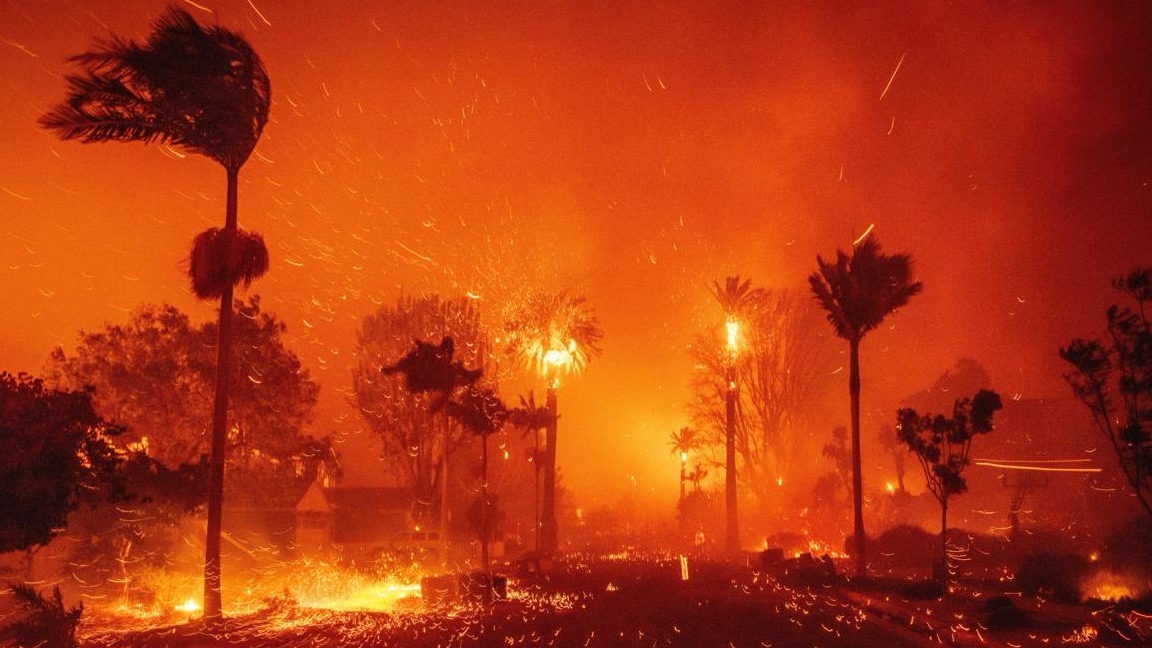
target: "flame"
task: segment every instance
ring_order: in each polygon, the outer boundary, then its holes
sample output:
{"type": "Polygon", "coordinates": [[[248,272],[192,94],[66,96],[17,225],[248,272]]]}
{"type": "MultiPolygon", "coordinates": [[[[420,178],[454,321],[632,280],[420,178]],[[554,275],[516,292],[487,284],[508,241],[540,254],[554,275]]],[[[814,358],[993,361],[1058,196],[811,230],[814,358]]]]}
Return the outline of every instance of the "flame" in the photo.
{"type": "Polygon", "coordinates": [[[1138,598],[1143,592],[1145,588],[1135,579],[1124,574],[1117,573],[1107,570],[1099,570],[1082,583],[1081,590],[1083,595],[1105,601],[1115,602],[1125,598],[1130,599],[1138,598]]]}
{"type": "Polygon", "coordinates": [[[189,614],[193,614],[200,611],[201,607],[195,597],[189,597],[184,603],[174,606],[175,610],[189,614]]]}
{"type": "Polygon", "coordinates": [[[735,354],[737,347],[739,327],[739,322],[731,317],[726,320],[725,325],[727,333],[727,347],[731,354],[735,354]]]}

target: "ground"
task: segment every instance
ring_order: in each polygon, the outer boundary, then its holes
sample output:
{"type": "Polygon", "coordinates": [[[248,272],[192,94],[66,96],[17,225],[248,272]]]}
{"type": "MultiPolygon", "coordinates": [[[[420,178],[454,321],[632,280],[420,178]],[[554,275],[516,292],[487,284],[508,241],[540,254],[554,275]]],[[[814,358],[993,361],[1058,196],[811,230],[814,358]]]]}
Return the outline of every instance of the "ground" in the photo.
{"type": "Polygon", "coordinates": [[[457,601],[436,607],[416,599],[401,600],[388,611],[339,611],[300,606],[285,598],[271,599],[259,611],[231,617],[212,632],[205,631],[198,622],[152,625],[135,630],[93,610],[80,629],[84,646],[108,648],[231,646],[256,648],[405,646],[413,648],[490,646],[655,647],[664,646],[771,647],[915,647],[947,645],[1024,647],[1069,643],[1088,645],[1136,645],[1106,628],[1106,619],[1078,606],[1060,606],[1016,597],[1010,617],[989,615],[988,592],[961,586],[943,597],[916,598],[917,589],[891,580],[854,581],[819,570],[788,569],[772,574],[732,563],[689,563],[685,581],[678,558],[621,554],[605,558],[573,556],[553,566],[545,578],[511,579],[508,597],[486,612],[478,602],[457,601]]]}

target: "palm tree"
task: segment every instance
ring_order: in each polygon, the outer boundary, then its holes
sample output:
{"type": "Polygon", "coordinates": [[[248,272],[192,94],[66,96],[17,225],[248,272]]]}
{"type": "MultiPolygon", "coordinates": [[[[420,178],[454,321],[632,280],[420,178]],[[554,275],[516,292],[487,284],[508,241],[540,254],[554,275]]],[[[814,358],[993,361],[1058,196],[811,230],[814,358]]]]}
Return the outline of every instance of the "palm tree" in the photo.
{"type": "Polygon", "coordinates": [[[490,496],[488,488],[488,437],[501,429],[509,417],[510,411],[491,388],[478,388],[470,383],[458,401],[449,401],[447,407],[448,413],[472,433],[481,437],[482,447],[482,467],[479,515],[479,533],[481,541],[481,562],[484,581],[483,586],[482,601],[485,606],[491,604],[493,587],[490,569],[489,548],[496,522],[494,498],[490,496]]]}
{"type": "Polygon", "coordinates": [[[735,446],[737,406],[737,380],[736,359],[739,327],[754,311],[763,294],[762,290],[752,288],[750,278],[742,281],[738,275],[727,277],[723,287],[717,282],[713,282],[712,291],[713,296],[724,310],[728,353],[725,365],[725,441],[726,549],[731,552],[739,552],[737,497],[736,450],[735,446]]]}
{"type": "Polygon", "coordinates": [[[548,413],[544,453],[544,482],[542,498],[541,551],[547,555],[557,550],[557,524],[555,513],[557,418],[556,394],[561,374],[580,373],[595,355],[600,353],[599,342],[604,336],[596,318],[585,306],[585,298],[571,295],[565,290],[558,293],[537,293],[530,295],[514,313],[505,326],[507,334],[507,350],[526,370],[535,371],[547,381],[546,402],[548,413]]]}
{"type": "Polygon", "coordinates": [[[448,486],[449,430],[447,418],[451,415],[451,397],[462,387],[471,390],[482,375],[482,370],[466,370],[461,361],[454,361],[455,342],[451,336],[444,336],[437,345],[416,339],[413,348],[394,364],[380,368],[383,374],[403,373],[406,389],[411,393],[433,394],[429,406],[429,412],[434,413],[444,410],[445,418],[443,450],[441,454],[441,471],[439,479],[441,486],[440,517],[440,544],[442,561],[448,562],[448,543],[447,534],[449,517],[448,498],[448,486]]]}
{"type": "Polygon", "coordinates": [[[227,184],[225,228],[212,228],[195,238],[189,270],[194,293],[201,299],[220,298],[215,395],[210,462],[204,586],[204,619],[209,625],[222,617],[220,587],[220,540],[229,377],[230,373],[233,287],[242,281],[246,285],[266,272],[269,257],[261,236],[237,228],[237,184],[239,171],[253,151],[267,121],[270,102],[270,82],[259,56],[241,35],[218,26],[202,27],[184,10],[171,6],[154,24],[152,33],[144,44],[116,37],[96,42],[92,50],[69,58],[81,67],[81,73],[66,76],[67,100],[40,118],[40,125],[63,139],[86,143],[119,142],[161,142],[211,159],[225,168],[227,184]]]}
{"type": "Polygon", "coordinates": [[[698,450],[703,446],[703,439],[696,429],[688,427],[683,427],[679,431],[670,433],[668,444],[671,448],[672,454],[680,459],[680,473],[679,477],[680,495],[680,500],[683,501],[685,497],[685,485],[687,478],[686,465],[689,454],[698,450]]]}
{"type": "Polygon", "coordinates": [[[524,436],[531,434],[533,438],[533,447],[529,454],[534,470],[534,485],[533,498],[534,520],[534,535],[537,573],[539,573],[539,556],[541,548],[539,488],[541,463],[544,459],[544,454],[541,450],[539,431],[544,430],[554,429],[555,425],[554,415],[547,406],[536,406],[534,398],[534,393],[530,390],[526,399],[522,394],[519,398],[520,406],[509,411],[508,421],[515,427],[521,429],[524,436]]]}
{"type": "Polygon", "coordinates": [[[854,540],[857,577],[865,576],[865,536],[863,518],[859,412],[860,402],[859,346],[862,338],[881,323],[887,315],[903,306],[922,289],[922,282],[912,280],[912,257],[905,253],[891,255],[881,254],[879,242],[869,237],[856,247],[851,258],[838,249],[835,263],[827,262],[817,256],[819,271],[810,275],[809,281],[815,297],[825,311],[836,335],[848,341],[850,354],[849,380],[854,512],[854,540]]]}

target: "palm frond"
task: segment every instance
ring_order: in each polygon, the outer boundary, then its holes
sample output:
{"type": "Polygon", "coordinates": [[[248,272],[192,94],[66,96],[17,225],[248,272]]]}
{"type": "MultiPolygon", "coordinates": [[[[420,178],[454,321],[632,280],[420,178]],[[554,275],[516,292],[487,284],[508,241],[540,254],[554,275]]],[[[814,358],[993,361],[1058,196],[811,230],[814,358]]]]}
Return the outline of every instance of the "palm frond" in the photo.
{"type": "Polygon", "coordinates": [[[826,316],[839,337],[850,340],[858,340],[881,323],[887,315],[907,304],[910,299],[922,291],[922,282],[912,280],[912,257],[904,253],[892,255],[883,254],[876,239],[870,237],[857,246],[851,257],[838,250],[835,263],[829,262],[818,256],[818,272],[811,274],[809,280],[814,296],[826,312],[826,316]]]}
{"type": "Polygon", "coordinates": [[[234,171],[248,159],[267,121],[270,99],[270,82],[258,56],[243,37],[219,26],[203,28],[185,10],[172,6],[155,22],[153,32],[144,44],[114,37],[96,42],[91,50],[68,59],[80,66],[82,74],[67,76],[67,100],[41,118],[40,124],[65,139],[77,139],[84,142],[127,141],[151,142],[158,140],[210,158],[234,171]]]}
{"type": "Polygon", "coordinates": [[[570,295],[566,289],[557,293],[538,292],[530,295],[505,325],[507,343],[506,352],[524,367],[546,376],[549,370],[549,359],[562,355],[564,371],[574,373],[581,373],[592,358],[602,353],[599,344],[603,337],[603,332],[596,317],[586,305],[586,297],[570,295]]]}
{"type": "Polygon", "coordinates": [[[224,230],[217,228],[210,228],[197,236],[194,240],[190,256],[188,273],[191,280],[193,293],[200,299],[219,298],[228,287],[243,283],[246,288],[251,282],[265,274],[269,265],[269,258],[266,246],[260,234],[243,230],[224,230]]]}

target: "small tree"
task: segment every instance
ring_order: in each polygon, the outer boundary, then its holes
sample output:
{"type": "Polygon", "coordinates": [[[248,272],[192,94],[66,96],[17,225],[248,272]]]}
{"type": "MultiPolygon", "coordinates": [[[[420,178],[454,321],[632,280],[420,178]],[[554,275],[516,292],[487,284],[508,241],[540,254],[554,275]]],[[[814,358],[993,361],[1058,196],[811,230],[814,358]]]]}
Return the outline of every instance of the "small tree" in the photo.
{"type": "MultiPolygon", "coordinates": [[[[993,428],[993,414],[1003,407],[999,395],[993,391],[981,390],[972,398],[957,399],[951,418],[942,415],[918,414],[914,409],[904,408],[897,411],[897,433],[900,440],[915,454],[921,465],[928,487],[941,505],[940,566],[946,565],[948,499],[952,496],[961,494],[967,490],[966,480],[960,475],[967,465],[971,443],[976,435],[989,433],[993,428]]],[[[940,577],[946,573],[941,569],[940,577]]]]}
{"type": "Polygon", "coordinates": [[[1069,346],[1060,350],[1061,357],[1075,369],[1064,376],[1076,395],[1089,409],[1098,428],[1109,441],[1116,454],[1123,472],[1145,513],[1152,517],[1152,334],[1147,306],[1152,300],[1152,269],[1138,269],[1112,283],[1114,287],[1124,293],[1135,302],[1134,306],[1121,307],[1114,305],[1107,310],[1108,341],[1074,339],[1069,346]]]}
{"type": "Polygon", "coordinates": [[[16,376],[0,372],[0,492],[4,492],[4,502],[0,509],[0,552],[23,550],[46,543],[65,526],[67,515],[85,501],[95,505],[111,485],[113,495],[120,494],[120,483],[116,473],[119,461],[105,439],[119,433],[119,429],[103,421],[93,409],[90,391],[63,391],[46,389],[42,380],[22,374],[16,376]]]}

